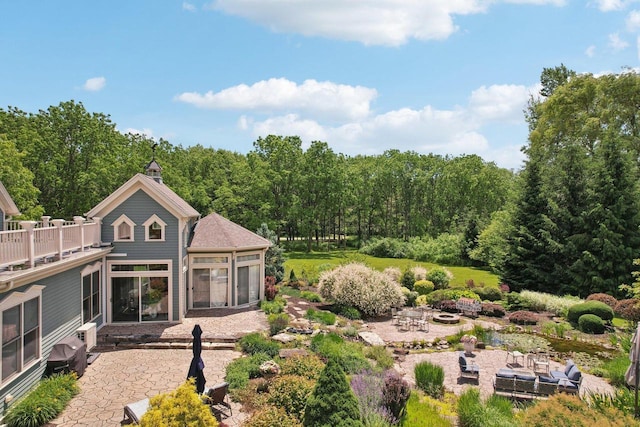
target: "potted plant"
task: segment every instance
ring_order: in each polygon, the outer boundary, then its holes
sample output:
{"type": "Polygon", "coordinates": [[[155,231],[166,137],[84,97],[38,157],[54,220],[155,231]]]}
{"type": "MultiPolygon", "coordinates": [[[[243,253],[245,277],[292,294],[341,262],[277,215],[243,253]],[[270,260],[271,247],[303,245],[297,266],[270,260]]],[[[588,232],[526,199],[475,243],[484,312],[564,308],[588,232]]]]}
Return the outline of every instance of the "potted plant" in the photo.
{"type": "Polygon", "coordinates": [[[475,346],[477,342],[477,337],[473,335],[466,334],[462,336],[460,341],[463,345],[464,351],[467,355],[472,353],[475,348],[475,346]]]}

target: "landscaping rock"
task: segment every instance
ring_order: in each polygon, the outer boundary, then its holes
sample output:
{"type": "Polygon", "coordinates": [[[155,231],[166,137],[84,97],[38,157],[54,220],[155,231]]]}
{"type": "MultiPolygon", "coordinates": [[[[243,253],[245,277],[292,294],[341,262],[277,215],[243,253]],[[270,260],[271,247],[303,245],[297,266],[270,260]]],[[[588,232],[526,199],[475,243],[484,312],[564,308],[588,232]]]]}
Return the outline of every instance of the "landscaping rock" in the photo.
{"type": "Polygon", "coordinates": [[[287,333],[282,333],[275,335],[271,338],[274,340],[283,343],[287,343],[295,340],[296,339],[294,336],[287,333]]]}
{"type": "Polygon", "coordinates": [[[306,349],[302,348],[294,348],[292,349],[281,349],[279,353],[279,357],[284,359],[296,356],[307,356],[310,354],[309,353],[306,349]]]}
{"type": "Polygon", "coordinates": [[[376,334],[372,332],[359,332],[358,335],[365,343],[371,346],[384,346],[385,342],[376,334]]]}

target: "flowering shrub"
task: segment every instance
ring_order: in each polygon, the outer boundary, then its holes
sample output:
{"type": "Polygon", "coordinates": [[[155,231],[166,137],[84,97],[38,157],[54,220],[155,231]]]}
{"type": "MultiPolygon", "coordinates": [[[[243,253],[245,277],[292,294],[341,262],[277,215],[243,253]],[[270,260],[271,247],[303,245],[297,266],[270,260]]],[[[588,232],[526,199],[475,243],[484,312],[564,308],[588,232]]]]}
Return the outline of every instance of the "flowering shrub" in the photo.
{"type": "Polygon", "coordinates": [[[410,396],[411,388],[405,379],[396,370],[390,369],[385,372],[384,379],[383,404],[396,419],[399,419],[403,412],[410,396]]]}
{"type": "Polygon", "coordinates": [[[389,424],[395,424],[396,420],[393,416],[383,404],[383,397],[384,379],[381,373],[375,373],[368,370],[356,375],[351,378],[350,385],[357,399],[361,419],[366,420],[380,417],[389,424]]]}
{"type": "Polygon", "coordinates": [[[532,325],[538,323],[538,316],[536,313],[528,311],[517,311],[509,314],[509,322],[524,325],[532,325]]]}
{"type": "Polygon", "coordinates": [[[499,285],[500,291],[504,293],[508,293],[510,292],[510,288],[508,284],[504,283],[502,283],[499,285]]]}
{"type": "Polygon", "coordinates": [[[383,274],[384,274],[390,277],[394,282],[399,283],[400,283],[400,279],[402,275],[402,271],[397,267],[388,267],[383,270],[383,274]]]}
{"type": "Polygon", "coordinates": [[[470,343],[475,345],[477,342],[477,337],[473,335],[465,334],[460,338],[460,342],[463,343],[470,343]]]}
{"type": "Polygon", "coordinates": [[[416,281],[425,280],[426,280],[427,270],[427,269],[421,266],[415,266],[410,269],[413,273],[416,281]]]}
{"type": "Polygon", "coordinates": [[[365,315],[374,316],[388,312],[391,308],[404,305],[405,300],[399,285],[385,275],[358,263],[352,263],[321,273],[319,287],[322,298],[332,300],[341,305],[351,306],[355,307],[365,315]]]}

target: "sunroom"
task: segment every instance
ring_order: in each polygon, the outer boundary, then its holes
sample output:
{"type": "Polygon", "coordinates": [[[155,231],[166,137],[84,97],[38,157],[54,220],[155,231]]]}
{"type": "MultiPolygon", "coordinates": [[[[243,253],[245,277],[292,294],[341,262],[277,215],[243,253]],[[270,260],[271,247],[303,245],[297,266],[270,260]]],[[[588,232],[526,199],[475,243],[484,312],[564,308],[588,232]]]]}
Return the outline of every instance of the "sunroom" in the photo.
{"type": "Polygon", "coordinates": [[[188,255],[187,288],[187,309],[203,309],[225,307],[240,307],[255,303],[264,297],[264,272],[265,254],[270,245],[268,240],[240,226],[217,214],[213,213],[203,218],[196,224],[191,241],[187,250],[188,255]]]}

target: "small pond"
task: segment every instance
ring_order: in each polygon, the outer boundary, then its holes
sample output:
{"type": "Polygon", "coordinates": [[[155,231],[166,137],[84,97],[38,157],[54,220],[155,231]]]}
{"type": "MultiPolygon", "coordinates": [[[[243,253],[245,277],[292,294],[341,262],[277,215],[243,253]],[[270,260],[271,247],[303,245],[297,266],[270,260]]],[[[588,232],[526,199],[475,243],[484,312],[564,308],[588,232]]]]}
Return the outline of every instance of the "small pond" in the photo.
{"type": "Polygon", "coordinates": [[[543,336],[536,334],[509,333],[488,332],[485,337],[487,343],[493,346],[501,346],[507,344],[520,348],[526,352],[538,349],[544,349],[557,352],[561,354],[565,354],[573,352],[580,353],[585,353],[595,357],[602,358],[603,353],[613,355],[616,351],[593,342],[586,342],[578,340],[564,339],[548,336],[543,336]]]}

